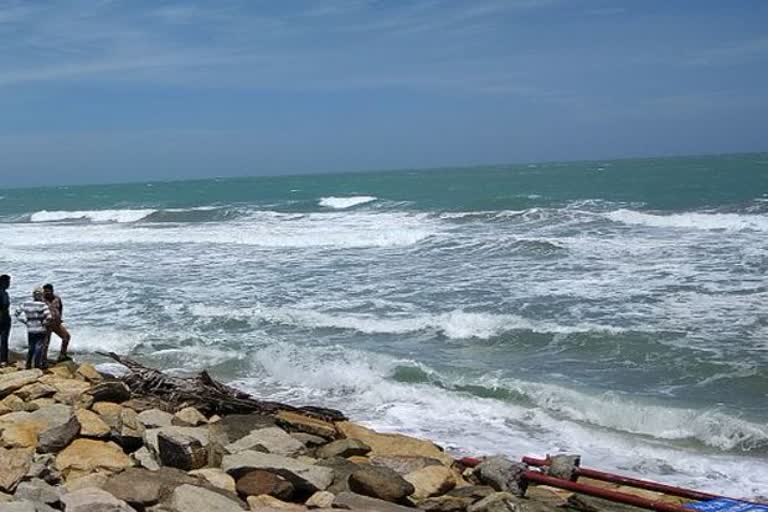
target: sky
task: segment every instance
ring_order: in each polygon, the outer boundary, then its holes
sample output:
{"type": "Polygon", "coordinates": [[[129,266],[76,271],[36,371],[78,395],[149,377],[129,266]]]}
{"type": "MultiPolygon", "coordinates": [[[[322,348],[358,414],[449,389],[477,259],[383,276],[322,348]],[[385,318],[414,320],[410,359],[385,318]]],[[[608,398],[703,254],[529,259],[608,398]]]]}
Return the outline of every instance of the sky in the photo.
{"type": "Polygon", "coordinates": [[[0,0],[0,188],[13,186],[453,166],[498,163],[757,151],[768,149],[768,1],[653,0],[635,1],[579,0],[281,0],[149,1],[135,0],[0,0]]]}

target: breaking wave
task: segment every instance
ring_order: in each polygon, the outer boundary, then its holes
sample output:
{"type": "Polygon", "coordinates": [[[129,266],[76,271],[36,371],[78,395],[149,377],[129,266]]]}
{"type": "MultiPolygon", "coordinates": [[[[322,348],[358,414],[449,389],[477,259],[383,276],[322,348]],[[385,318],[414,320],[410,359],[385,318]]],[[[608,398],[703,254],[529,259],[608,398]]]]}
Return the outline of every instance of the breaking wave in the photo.
{"type": "Polygon", "coordinates": [[[96,223],[129,223],[136,222],[143,219],[156,212],[154,209],[121,209],[119,210],[96,210],[74,211],[50,211],[44,210],[33,213],[29,218],[30,222],[37,223],[75,221],[84,221],[96,223]]]}
{"type": "Polygon", "coordinates": [[[360,196],[342,197],[331,196],[327,197],[324,197],[320,199],[318,204],[323,207],[335,209],[346,209],[355,206],[368,203],[377,200],[377,197],[371,196],[360,196]]]}
{"type": "Polygon", "coordinates": [[[768,216],[751,214],[723,213],[698,213],[694,212],[664,215],[647,213],[631,210],[622,209],[605,213],[604,216],[610,220],[626,224],[665,228],[677,228],[707,230],[746,231],[768,231],[768,216]]]}

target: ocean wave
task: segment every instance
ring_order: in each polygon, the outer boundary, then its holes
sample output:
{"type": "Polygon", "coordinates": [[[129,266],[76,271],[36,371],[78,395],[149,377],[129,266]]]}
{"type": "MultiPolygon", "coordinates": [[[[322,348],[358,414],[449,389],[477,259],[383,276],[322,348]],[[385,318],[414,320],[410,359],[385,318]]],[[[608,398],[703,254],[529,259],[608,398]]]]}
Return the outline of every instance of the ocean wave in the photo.
{"type": "Polygon", "coordinates": [[[118,210],[95,210],[73,211],[52,211],[42,210],[34,213],[29,216],[29,221],[35,223],[59,222],[70,221],[85,221],[97,223],[132,223],[143,219],[156,212],[154,209],[120,209],[118,210]]]}
{"type": "Polygon", "coordinates": [[[664,215],[647,213],[625,209],[604,213],[603,216],[613,221],[625,224],[664,228],[676,228],[706,230],[744,231],[768,231],[768,216],[751,214],[723,213],[704,213],[694,212],[664,215]]]}
{"type": "Polygon", "coordinates": [[[377,200],[377,197],[371,196],[358,196],[342,197],[330,196],[328,197],[323,197],[319,200],[318,204],[323,207],[335,209],[345,209],[364,204],[377,200]]]}
{"type": "Polygon", "coordinates": [[[240,310],[210,306],[196,305],[192,307],[193,313],[200,316],[232,316],[271,323],[282,324],[307,328],[326,328],[352,330],[367,334],[403,334],[424,331],[431,331],[452,339],[489,339],[505,332],[520,330],[553,334],[566,334],[590,332],[605,332],[616,333],[625,332],[624,328],[588,323],[581,323],[573,325],[562,325],[551,322],[533,320],[514,315],[468,312],[457,310],[445,313],[384,317],[372,314],[340,313],[330,313],[308,309],[292,308],[248,308],[240,310]]]}

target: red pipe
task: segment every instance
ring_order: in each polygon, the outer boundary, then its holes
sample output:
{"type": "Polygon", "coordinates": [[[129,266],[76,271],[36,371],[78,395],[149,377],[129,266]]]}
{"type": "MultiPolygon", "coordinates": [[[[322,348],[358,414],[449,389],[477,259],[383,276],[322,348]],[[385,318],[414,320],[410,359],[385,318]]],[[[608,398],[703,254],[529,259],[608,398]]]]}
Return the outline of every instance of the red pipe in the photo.
{"type": "Polygon", "coordinates": [[[536,471],[526,470],[524,476],[528,481],[559,488],[569,490],[575,492],[651,510],[659,512],[691,512],[690,510],[681,506],[649,499],[608,489],[585,484],[581,484],[558,478],[548,476],[536,471]]]}
{"type": "MultiPolygon", "coordinates": [[[[597,480],[615,483],[638,488],[659,492],[669,495],[676,496],[699,501],[720,498],[721,496],[706,493],[639,479],[617,475],[587,468],[578,467],[576,470],[577,475],[597,480]]],[[[539,459],[531,457],[523,457],[523,462],[529,465],[540,467],[549,465],[550,461],[546,459],[539,459]]]]}

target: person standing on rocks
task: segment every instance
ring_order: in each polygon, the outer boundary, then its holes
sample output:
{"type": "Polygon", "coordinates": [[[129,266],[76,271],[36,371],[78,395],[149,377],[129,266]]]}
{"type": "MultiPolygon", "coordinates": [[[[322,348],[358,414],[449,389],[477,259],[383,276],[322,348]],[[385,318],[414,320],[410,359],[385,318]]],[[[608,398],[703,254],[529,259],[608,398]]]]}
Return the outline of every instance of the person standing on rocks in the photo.
{"type": "Polygon", "coordinates": [[[44,299],[42,288],[36,288],[33,292],[33,300],[24,303],[16,309],[15,314],[18,319],[27,326],[28,340],[28,350],[26,362],[26,368],[30,370],[33,366],[41,369],[46,368],[47,362],[43,357],[44,346],[49,326],[52,320],[52,316],[49,308],[44,299]]]}
{"type": "Polygon", "coordinates": [[[9,346],[8,346],[11,328],[10,302],[10,298],[7,291],[10,286],[11,280],[10,275],[4,274],[0,276],[0,367],[4,367],[8,365],[9,361],[9,346]]]}
{"type": "Polygon", "coordinates": [[[43,285],[44,299],[50,310],[52,320],[49,326],[43,351],[43,360],[47,362],[48,354],[48,350],[52,334],[56,334],[61,340],[61,347],[57,361],[62,362],[70,359],[67,354],[67,351],[71,336],[63,323],[63,304],[60,297],[54,293],[54,288],[52,284],[43,285]]]}

